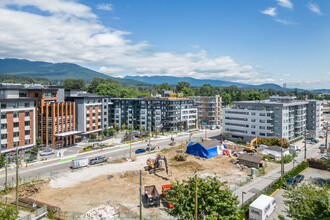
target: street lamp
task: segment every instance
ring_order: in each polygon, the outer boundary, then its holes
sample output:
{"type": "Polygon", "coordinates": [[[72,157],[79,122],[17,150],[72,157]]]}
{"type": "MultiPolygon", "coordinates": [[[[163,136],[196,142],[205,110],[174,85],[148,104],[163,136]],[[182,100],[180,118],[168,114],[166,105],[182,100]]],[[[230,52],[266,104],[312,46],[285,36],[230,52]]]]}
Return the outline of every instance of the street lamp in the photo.
{"type": "Polygon", "coordinates": [[[246,192],[242,191],[242,205],[243,207],[244,199],[244,194],[246,194],[246,192]]]}
{"type": "Polygon", "coordinates": [[[294,159],[293,162],[293,170],[294,168],[294,164],[297,163],[297,160],[294,159]]]}

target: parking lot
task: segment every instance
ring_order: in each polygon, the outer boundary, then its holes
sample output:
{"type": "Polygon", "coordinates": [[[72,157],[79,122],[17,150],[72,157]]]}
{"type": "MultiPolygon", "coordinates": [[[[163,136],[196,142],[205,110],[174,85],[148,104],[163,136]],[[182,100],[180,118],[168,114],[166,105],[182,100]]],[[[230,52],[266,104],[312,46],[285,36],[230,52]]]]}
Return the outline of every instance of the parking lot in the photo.
{"type": "MultiPolygon", "coordinates": [[[[328,171],[311,168],[309,168],[302,173],[305,177],[302,183],[307,181],[311,181],[316,182],[320,184],[326,182],[330,185],[330,172],[328,171]]],[[[291,219],[287,217],[286,217],[284,201],[283,195],[285,191],[284,189],[280,189],[280,190],[276,192],[273,196],[275,198],[277,205],[273,213],[272,214],[269,219],[272,219],[277,220],[279,215],[283,215],[286,219],[291,219]]]]}

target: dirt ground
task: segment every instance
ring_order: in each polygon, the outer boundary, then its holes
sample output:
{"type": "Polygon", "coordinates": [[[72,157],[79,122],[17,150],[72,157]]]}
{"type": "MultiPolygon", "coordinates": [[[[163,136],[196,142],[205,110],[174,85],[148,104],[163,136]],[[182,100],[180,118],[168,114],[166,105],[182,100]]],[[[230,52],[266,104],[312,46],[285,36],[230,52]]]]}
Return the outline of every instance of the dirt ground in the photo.
{"type": "MultiPolygon", "coordinates": [[[[84,213],[89,210],[107,202],[113,204],[117,204],[126,208],[119,210],[129,215],[138,214],[139,196],[139,172],[137,169],[119,173],[109,172],[109,174],[98,176],[88,181],[82,182],[72,187],[60,188],[54,188],[50,187],[49,183],[44,183],[39,185],[37,190],[28,193],[28,197],[59,207],[64,211],[84,213]]],[[[181,180],[191,176],[196,171],[200,174],[208,173],[209,174],[221,174],[221,181],[227,181],[229,185],[235,183],[239,176],[245,175],[250,171],[247,169],[242,171],[236,167],[234,163],[235,159],[230,157],[220,156],[209,159],[205,159],[189,155],[186,161],[178,161],[174,160],[175,155],[184,152],[184,148],[173,148],[162,154],[166,156],[168,160],[169,174],[168,176],[165,171],[158,172],[159,175],[167,178],[170,180],[165,180],[162,178],[143,170],[142,173],[142,186],[151,185],[155,185],[161,194],[161,186],[177,180],[181,180]]],[[[158,208],[152,208],[148,209],[143,209],[144,214],[149,215],[166,215],[158,208]]]]}

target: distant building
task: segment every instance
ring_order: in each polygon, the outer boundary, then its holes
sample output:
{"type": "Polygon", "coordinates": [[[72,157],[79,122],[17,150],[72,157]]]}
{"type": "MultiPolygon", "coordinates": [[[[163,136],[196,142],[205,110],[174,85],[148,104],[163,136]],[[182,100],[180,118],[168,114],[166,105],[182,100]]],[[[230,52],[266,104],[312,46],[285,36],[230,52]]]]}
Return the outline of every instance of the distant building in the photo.
{"type": "MultiPolygon", "coordinates": [[[[269,154],[274,155],[276,160],[282,159],[281,158],[281,147],[275,146],[269,146],[261,145],[260,144],[259,149],[262,150],[262,154],[267,155],[269,154]]],[[[285,156],[290,155],[289,150],[285,148],[283,148],[282,151],[283,156],[285,156]]]]}
{"type": "Polygon", "coordinates": [[[295,101],[295,97],[289,97],[271,96],[270,100],[254,101],[247,101],[233,102],[234,106],[223,109],[223,133],[227,132],[231,139],[247,141],[255,137],[280,137],[285,138],[289,141],[302,136],[306,128],[309,131],[311,135],[319,132],[320,128],[320,124],[321,114],[320,110],[321,102],[312,100],[295,101]]]}
{"type": "Polygon", "coordinates": [[[25,151],[35,145],[36,141],[36,112],[34,107],[36,99],[34,98],[23,97],[19,97],[19,91],[11,88],[4,88],[1,85],[0,92],[0,113],[1,117],[0,126],[0,132],[1,148],[0,152],[3,153],[14,151],[18,148],[19,152],[25,151]]]}
{"type": "Polygon", "coordinates": [[[112,104],[109,100],[109,98],[104,96],[99,96],[95,94],[91,94],[83,91],[75,90],[65,90],[65,100],[75,103],[76,114],[75,121],[75,125],[78,131],[81,131],[83,136],[88,137],[93,133],[100,135],[102,130],[107,129],[109,126],[108,111],[109,107],[108,106],[112,104]]]}
{"type": "Polygon", "coordinates": [[[109,120],[111,125],[117,124],[120,128],[125,124],[128,129],[132,125],[135,129],[139,129],[140,125],[146,131],[150,125],[151,130],[177,131],[195,128],[197,121],[197,108],[195,108],[192,99],[184,98],[158,97],[153,97],[149,98],[111,98],[110,100],[113,104],[109,106],[109,120]]]}
{"type": "Polygon", "coordinates": [[[212,126],[212,125],[216,126],[220,126],[222,122],[221,111],[221,105],[222,101],[220,95],[215,95],[217,96],[192,96],[188,98],[195,100],[194,101],[194,105],[197,107],[198,111],[198,123],[202,123],[203,125],[212,126]]]}
{"type": "Polygon", "coordinates": [[[261,157],[257,155],[251,155],[246,153],[244,154],[240,154],[238,158],[239,164],[249,167],[255,168],[259,168],[263,166],[263,161],[261,157]]]}

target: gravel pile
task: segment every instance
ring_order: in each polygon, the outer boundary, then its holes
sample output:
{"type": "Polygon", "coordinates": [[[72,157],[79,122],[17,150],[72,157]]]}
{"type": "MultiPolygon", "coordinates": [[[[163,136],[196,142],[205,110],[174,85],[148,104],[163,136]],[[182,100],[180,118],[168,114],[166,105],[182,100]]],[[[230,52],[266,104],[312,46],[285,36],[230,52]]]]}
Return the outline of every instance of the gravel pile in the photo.
{"type": "Polygon", "coordinates": [[[123,173],[127,171],[143,170],[146,165],[146,159],[155,157],[155,154],[150,154],[137,157],[135,161],[131,162],[127,162],[115,164],[110,164],[99,166],[91,166],[87,168],[83,168],[76,170],[73,172],[69,172],[62,174],[60,174],[52,179],[51,179],[50,183],[50,187],[55,188],[61,188],[72,187],[82,182],[88,181],[98,176],[103,175],[118,173],[123,173]]]}
{"type": "Polygon", "coordinates": [[[81,216],[80,216],[79,220],[115,220],[119,219],[117,212],[114,207],[113,207],[109,205],[102,205],[98,207],[88,211],[88,212],[81,216]]]}

